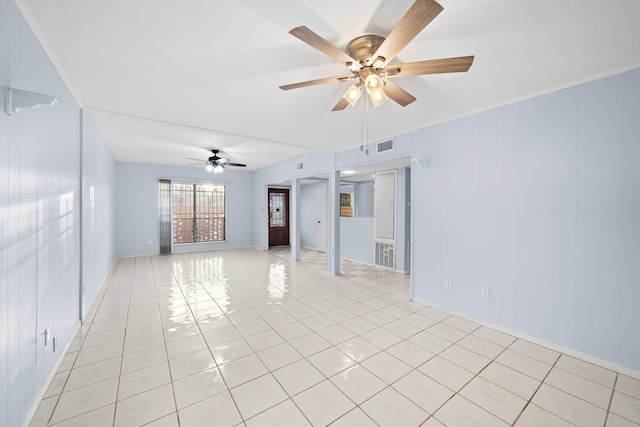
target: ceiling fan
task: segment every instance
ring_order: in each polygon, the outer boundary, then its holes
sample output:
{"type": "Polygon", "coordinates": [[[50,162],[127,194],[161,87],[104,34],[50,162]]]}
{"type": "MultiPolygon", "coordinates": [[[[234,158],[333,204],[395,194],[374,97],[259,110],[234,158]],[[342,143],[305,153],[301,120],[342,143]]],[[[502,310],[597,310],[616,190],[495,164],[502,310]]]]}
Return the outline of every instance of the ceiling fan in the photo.
{"type": "Polygon", "coordinates": [[[347,45],[347,54],[305,26],[293,28],[289,33],[349,68],[350,74],[307,81],[279,86],[284,90],[335,82],[355,81],[333,108],[332,111],[343,110],[349,104],[354,105],[361,96],[363,85],[375,108],[390,98],[403,107],[417,99],[389,79],[399,77],[417,75],[459,72],[466,72],[473,63],[474,55],[396,64],[389,64],[408,43],[416,37],[444,8],[434,0],[416,0],[386,39],[376,35],[366,35],[355,38],[347,45]]]}
{"type": "Polygon", "coordinates": [[[228,166],[237,167],[246,167],[246,164],[236,163],[230,162],[228,159],[217,156],[220,150],[216,149],[212,149],[213,156],[211,156],[204,162],[198,160],[200,159],[188,158],[186,159],[199,161],[198,163],[188,164],[193,165],[206,164],[206,168],[208,172],[220,173],[224,171],[224,168],[228,166]]]}

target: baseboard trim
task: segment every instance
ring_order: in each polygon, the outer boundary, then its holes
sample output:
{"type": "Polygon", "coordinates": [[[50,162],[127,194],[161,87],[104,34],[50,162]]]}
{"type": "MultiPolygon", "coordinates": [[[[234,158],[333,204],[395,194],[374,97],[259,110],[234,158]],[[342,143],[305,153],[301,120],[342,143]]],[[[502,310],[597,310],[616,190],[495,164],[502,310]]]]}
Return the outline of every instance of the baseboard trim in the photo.
{"type": "Polygon", "coordinates": [[[567,355],[619,373],[636,379],[640,380],[640,371],[615,362],[600,358],[580,351],[576,349],[555,343],[536,336],[530,335],[520,331],[500,325],[463,313],[457,312],[445,307],[414,297],[412,300],[419,303],[479,324],[516,337],[567,355]]]}

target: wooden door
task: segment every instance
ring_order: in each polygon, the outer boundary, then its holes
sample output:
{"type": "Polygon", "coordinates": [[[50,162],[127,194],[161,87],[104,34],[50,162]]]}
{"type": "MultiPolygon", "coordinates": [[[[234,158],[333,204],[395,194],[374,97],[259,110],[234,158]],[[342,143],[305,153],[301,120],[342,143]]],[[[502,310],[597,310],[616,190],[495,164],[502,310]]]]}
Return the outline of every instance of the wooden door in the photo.
{"type": "Polygon", "coordinates": [[[269,236],[269,246],[289,245],[289,189],[268,188],[268,214],[269,236]]]}

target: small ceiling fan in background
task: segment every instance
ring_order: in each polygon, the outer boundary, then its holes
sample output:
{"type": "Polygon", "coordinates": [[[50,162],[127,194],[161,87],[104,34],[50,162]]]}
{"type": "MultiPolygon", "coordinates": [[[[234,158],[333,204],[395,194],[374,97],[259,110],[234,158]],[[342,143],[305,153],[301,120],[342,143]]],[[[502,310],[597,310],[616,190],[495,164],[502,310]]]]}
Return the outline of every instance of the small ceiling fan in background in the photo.
{"type": "Polygon", "coordinates": [[[410,41],[416,37],[444,8],[434,0],[416,0],[386,39],[376,35],[366,35],[355,38],[347,45],[347,54],[305,26],[292,29],[289,33],[325,54],[343,64],[350,70],[351,74],[307,81],[280,86],[284,90],[335,82],[355,81],[331,111],[343,110],[349,104],[354,105],[361,96],[363,85],[375,108],[390,98],[403,107],[417,99],[389,79],[415,75],[461,72],[466,72],[473,63],[474,56],[468,56],[395,64],[389,64],[410,41]]]}
{"type": "Polygon", "coordinates": [[[206,170],[209,172],[219,173],[223,172],[225,167],[229,166],[236,167],[246,167],[246,164],[237,163],[231,162],[228,159],[217,156],[220,150],[216,149],[212,149],[213,156],[211,156],[205,161],[200,161],[199,159],[189,158],[186,159],[198,161],[198,163],[193,163],[188,165],[206,165],[206,170]]]}

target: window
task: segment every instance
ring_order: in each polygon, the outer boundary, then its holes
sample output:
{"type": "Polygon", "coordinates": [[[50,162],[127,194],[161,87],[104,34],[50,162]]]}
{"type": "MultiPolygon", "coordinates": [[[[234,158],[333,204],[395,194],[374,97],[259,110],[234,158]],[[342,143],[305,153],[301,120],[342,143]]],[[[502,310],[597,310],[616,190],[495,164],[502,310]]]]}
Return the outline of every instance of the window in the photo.
{"type": "Polygon", "coordinates": [[[221,241],[225,240],[225,215],[226,189],[225,185],[174,183],[173,188],[173,244],[195,243],[221,241]]]}
{"type": "Polygon", "coordinates": [[[270,216],[269,214],[270,227],[282,227],[286,226],[286,194],[273,192],[269,194],[269,202],[270,216]]]}
{"type": "Polygon", "coordinates": [[[347,217],[353,217],[353,193],[340,193],[340,216],[347,217]]]}

